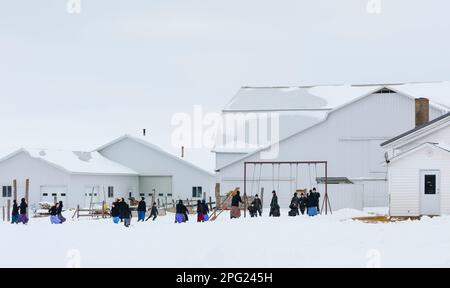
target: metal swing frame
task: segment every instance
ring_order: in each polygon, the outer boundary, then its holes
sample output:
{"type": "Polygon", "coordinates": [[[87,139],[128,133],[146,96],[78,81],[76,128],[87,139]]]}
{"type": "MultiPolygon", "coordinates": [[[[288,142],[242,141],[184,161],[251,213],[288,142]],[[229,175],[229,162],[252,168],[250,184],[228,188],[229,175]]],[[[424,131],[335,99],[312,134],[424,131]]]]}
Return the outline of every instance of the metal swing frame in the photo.
{"type": "MultiPolygon", "coordinates": [[[[324,165],[325,169],[325,177],[324,181],[325,189],[325,193],[322,204],[320,214],[322,214],[325,207],[325,215],[328,215],[328,210],[332,214],[331,204],[328,195],[328,161],[251,161],[247,162],[244,162],[244,218],[246,217],[247,205],[247,165],[254,165],[256,170],[256,165],[261,165],[261,170],[263,165],[272,165],[274,169],[274,165],[278,165],[278,172],[281,165],[290,165],[292,170],[292,165],[297,165],[296,169],[296,179],[298,174],[298,165],[308,165],[308,169],[311,165],[315,165],[317,174],[317,165],[324,165]]],[[[279,186],[280,177],[279,172],[277,181],[279,186]]],[[[276,180],[272,179],[273,183],[276,180]]],[[[252,179],[253,184],[254,179],[252,179]]],[[[309,172],[310,174],[310,168],[309,172]]]]}

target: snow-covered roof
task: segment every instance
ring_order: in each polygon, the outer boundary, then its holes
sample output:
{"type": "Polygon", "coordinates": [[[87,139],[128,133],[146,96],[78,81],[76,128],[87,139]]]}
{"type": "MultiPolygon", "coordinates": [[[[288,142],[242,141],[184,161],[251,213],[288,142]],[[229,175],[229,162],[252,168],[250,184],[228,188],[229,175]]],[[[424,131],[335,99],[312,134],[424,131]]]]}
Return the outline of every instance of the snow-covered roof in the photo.
{"type": "Polygon", "coordinates": [[[395,137],[381,144],[382,147],[389,146],[387,145],[392,145],[398,141],[400,141],[408,137],[410,138],[409,142],[410,141],[416,137],[414,136],[420,136],[424,130],[436,129],[434,128],[439,127],[441,126],[438,126],[442,123],[448,123],[449,120],[450,122],[450,112],[448,113],[443,115],[424,124],[414,128],[395,137]]]}
{"type": "Polygon", "coordinates": [[[223,111],[226,112],[236,112],[267,111],[269,106],[273,108],[269,111],[327,111],[325,116],[321,121],[300,130],[286,137],[281,137],[280,140],[266,147],[259,148],[249,153],[242,157],[216,168],[217,171],[239,162],[268,148],[272,145],[277,144],[306,131],[313,128],[320,123],[326,121],[328,114],[347,106],[378,91],[386,89],[414,99],[424,97],[430,99],[430,106],[433,106],[446,112],[450,112],[450,97],[445,97],[450,94],[450,82],[444,81],[442,82],[434,82],[391,84],[343,85],[317,86],[285,87],[259,88],[243,87],[227,106],[223,111]],[[249,91],[241,93],[243,89],[249,91]],[[306,103],[302,105],[302,100],[306,103]]]}
{"type": "Polygon", "coordinates": [[[72,174],[91,174],[114,175],[137,175],[138,173],[129,168],[108,159],[97,152],[91,152],[71,151],[47,149],[36,149],[22,148],[9,154],[4,157],[0,158],[0,163],[21,153],[25,153],[29,155],[33,158],[41,160],[55,167],[72,174]]]}
{"type": "Polygon", "coordinates": [[[450,145],[446,143],[433,143],[427,142],[419,145],[415,147],[401,153],[390,159],[390,162],[394,162],[414,153],[417,151],[422,149],[426,147],[433,149],[436,149],[450,153],[450,145]]]}
{"type": "Polygon", "coordinates": [[[197,166],[194,164],[184,159],[178,157],[147,141],[141,138],[134,136],[126,134],[109,142],[94,150],[94,152],[97,152],[105,149],[113,145],[126,139],[129,139],[136,142],[141,144],[166,156],[170,158],[180,162],[184,164],[209,175],[210,176],[214,176],[214,173],[197,166]]]}
{"type": "Polygon", "coordinates": [[[337,85],[315,86],[272,87],[242,87],[222,111],[227,112],[258,111],[290,111],[300,110],[309,111],[332,110],[373,92],[384,87],[410,96],[415,98],[424,97],[430,99],[433,105],[437,105],[446,109],[450,109],[450,81],[444,81],[442,82],[406,83],[398,84],[378,84],[356,85],[337,85]]]}

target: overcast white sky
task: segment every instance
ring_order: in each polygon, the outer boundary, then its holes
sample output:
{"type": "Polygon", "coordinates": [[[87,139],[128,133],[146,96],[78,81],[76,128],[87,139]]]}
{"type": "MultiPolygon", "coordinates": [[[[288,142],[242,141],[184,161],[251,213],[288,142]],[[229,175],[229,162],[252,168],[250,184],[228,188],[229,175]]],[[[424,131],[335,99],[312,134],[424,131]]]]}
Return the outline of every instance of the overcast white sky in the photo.
{"type": "MultiPolygon", "coordinates": [[[[66,10],[66,0],[0,0],[0,148],[19,147],[41,147],[72,149],[91,149],[123,134],[139,134],[142,127],[151,130],[148,140],[178,155],[178,148],[170,145],[171,126],[170,119],[175,112],[191,112],[193,104],[202,104],[205,110],[219,112],[241,86],[256,85],[260,86],[450,80],[450,0],[382,0],[381,14],[369,14],[366,9],[367,0],[128,0],[81,0],[81,14],[69,14],[66,10]]],[[[187,153],[188,159],[211,171],[214,166],[214,155],[207,149],[189,149],[187,153]]]]}

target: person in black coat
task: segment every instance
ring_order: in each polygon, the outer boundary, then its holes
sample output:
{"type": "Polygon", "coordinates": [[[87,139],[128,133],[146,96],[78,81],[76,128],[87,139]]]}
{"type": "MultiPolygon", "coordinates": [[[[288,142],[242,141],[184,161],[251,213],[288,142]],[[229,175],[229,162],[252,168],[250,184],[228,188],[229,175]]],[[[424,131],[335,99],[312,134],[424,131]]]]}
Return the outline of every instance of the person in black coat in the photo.
{"type": "Polygon", "coordinates": [[[301,214],[304,215],[306,209],[307,203],[307,198],[304,193],[301,193],[299,200],[299,206],[301,214]]]}
{"type": "Polygon", "coordinates": [[[204,217],[203,215],[204,221],[208,221],[209,219],[209,212],[210,212],[208,204],[207,204],[205,199],[202,200],[203,211],[204,217]]]}
{"type": "Polygon", "coordinates": [[[63,202],[61,201],[59,201],[57,208],[57,215],[59,219],[61,222],[62,223],[66,221],[66,218],[62,215],[63,207],[63,202]]]}
{"type": "Polygon", "coordinates": [[[120,220],[119,216],[120,218],[119,201],[118,199],[117,201],[112,203],[111,212],[111,217],[113,218],[113,222],[116,224],[117,224],[121,221],[120,220]]]}
{"type": "Polygon", "coordinates": [[[198,199],[197,204],[197,222],[204,222],[204,207],[200,199],[199,201],[198,199]]]}
{"type": "MultiPolygon", "coordinates": [[[[260,215],[258,216],[262,216],[262,202],[258,195],[259,194],[256,194],[254,199],[251,204],[253,204],[256,210],[256,212],[260,215]]],[[[257,217],[257,213],[255,216],[257,217]]]]}
{"type": "Polygon", "coordinates": [[[12,212],[11,223],[14,224],[18,224],[19,222],[19,207],[16,200],[13,200],[12,212]]]}
{"type": "Polygon", "coordinates": [[[145,218],[145,214],[147,209],[146,206],[145,198],[143,196],[140,202],[139,200],[138,207],[138,222],[140,221],[144,222],[145,218]]]}
{"type": "Polygon", "coordinates": [[[269,217],[271,216],[275,217],[279,217],[280,215],[280,208],[278,204],[278,198],[274,189],[272,192],[273,195],[272,198],[270,205],[270,210],[269,217]]]}
{"type": "Polygon", "coordinates": [[[295,216],[299,215],[299,198],[297,197],[297,193],[295,192],[290,204],[289,208],[291,209],[289,213],[289,216],[295,216]]]}
{"type": "Polygon", "coordinates": [[[154,202],[151,209],[151,213],[150,214],[146,220],[147,222],[149,219],[149,218],[153,217],[152,221],[156,221],[154,220],[156,219],[159,212],[158,211],[156,202],[154,202]]]}
{"type": "Polygon", "coordinates": [[[179,200],[179,202],[176,206],[176,215],[175,222],[178,223],[184,222],[188,221],[188,216],[189,212],[186,206],[184,205],[182,200],[179,200]]]}
{"type": "Polygon", "coordinates": [[[320,213],[320,198],[321,196],[319,192],[317,192],[316,188],[313,188],[312,192],[313,192],[315,198],[317,210],[318,213],[320,213]]]}
{"type": "Polygon", "coordinates": [[[122,216],[126,213],[125,212],[124,210],[126,205],[127,205],[124,198],[121,198],[121,199],[118,204],[119,212],[120,223],[121,222],[123,222],[124,217],[122,216]]]}
{"type": "Polygon", "coordinates": [[[19,207],[19,222],[23,222],[21,223],[26,224],[28,223],[27,211],[28,205],[26,202],[25,198],[22,198],[19,207]]]}
{"type": "Polygon", "coordinates": [[[123,208],[122,211],[123,212],[122,215],[125,228],[126,227],[128,227],[132,224],[131,223],[132,214],[130,206],[126,203],[124,202],[123,208]]]}
{"type": "Polygon", "coordinates": [[[242,199],[240,195],[240,191],[237,191],[235,195],[232,197],[231,204],[231,210],[230,217],[231,219],[240,217],[240,209],[239,207],[240,203],[243,203],[242,199]]]}

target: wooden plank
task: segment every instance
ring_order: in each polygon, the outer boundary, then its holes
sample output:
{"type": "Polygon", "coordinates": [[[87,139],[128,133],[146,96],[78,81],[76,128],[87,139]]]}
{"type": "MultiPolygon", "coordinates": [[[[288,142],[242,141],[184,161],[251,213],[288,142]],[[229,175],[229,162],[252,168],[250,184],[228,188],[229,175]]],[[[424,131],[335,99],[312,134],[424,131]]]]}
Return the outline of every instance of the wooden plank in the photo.
{"type": "Polygon", "coordinates": [[[10,222],[11,220],[11,201],[9,198],[7,201],[7,213],[6,217],[7,215],[6,219],[7,217],[7,222],[10,222]]]}
{"type": "Polygon", "coordinates": [[[25,198],[27,205],[27,207],[26,212],[28,218],[29,216],[29,196],[30,180],[28,179],[26,179],[25,192],[25,198]]]}

